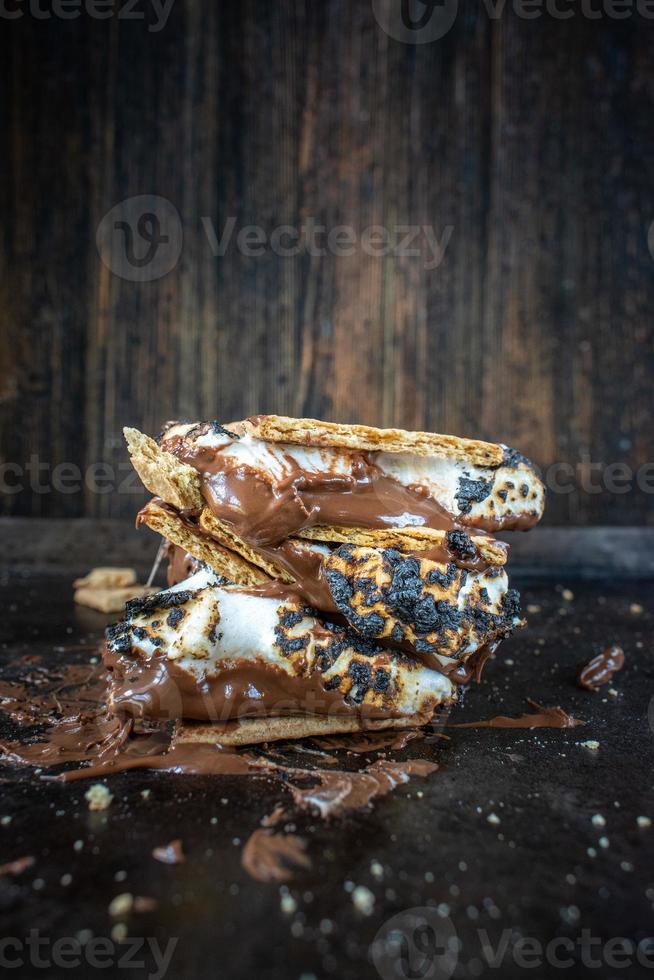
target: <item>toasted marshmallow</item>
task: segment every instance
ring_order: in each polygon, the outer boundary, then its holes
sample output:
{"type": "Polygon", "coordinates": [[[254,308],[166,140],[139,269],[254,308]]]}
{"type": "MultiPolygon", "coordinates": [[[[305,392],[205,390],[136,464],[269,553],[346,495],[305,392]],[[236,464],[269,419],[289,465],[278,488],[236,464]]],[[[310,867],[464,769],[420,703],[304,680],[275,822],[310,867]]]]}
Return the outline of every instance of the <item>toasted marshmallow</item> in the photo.
{"type": "Polygon", "coordinates": [[[390,549],[380,549],[342,545],[324,562],[325,576],[338,610],[355,630],[370,640],[395,643],[416,652],[431,666],[446,668],[464,660],[471,654],[509,634],[521,624],[518,593],[508,588],[508,578],[502,569],[495,567],[482,571],[467,571],[451,563],[447,565],[390,549]]]}
{"type": "MultiPolygon", "coordinates": [[[[421,488],[459,523],[490,530],[530,527],[541,518],[544,506],[544,486],[533,464],[514,450],[504,447],[504,462],[498,467],[478,466],[450,456],[423,456],[410,453],[371,451],[366,453],[367,460],[382,474],[405,488],[421,488]]],[[[300,472],[313,476],[322,474],[354,479],[362,453],[340,447],[320,447],[263,441],[247,432],[239,437],[232,437],[227,430],[203,424],[176,424],[165,430],[161,448],[168,449],[181,439],[189,446],[214,451],[229,460],[231,466],[242,467],[260,475],[273,484],[280,484],[291,479],[300,472]]],[[[407,513],[403,522],[401,513],[393,526],[400,527],[420,523],[420,519],[407,513]]]]}
{"type": "MultiPolygon", "coordinates": [[[[256,596],[237,586],[218,585],[213,574],[205,569],[185,581],[146,600],[130,604],[127,619],[108,629],[107,642],[110,657],[121,664],[121,678],[129,674],[131,683],[141,670],[159,673],[174,664],[175,676],[199,692],[207,691],[223,670],[247,672],[249,668],[270,671],[277,687],[282,676],[311,688],[310,709],[315,713],[371,713],[377,717],[429,714],[435,706],[454,698],[455,689],[449,677],[395,651],[381,649],[346,629],[328,626],[315,619],[298,601],[256,596]]],[[[114,706],[125,707],[125,697],[119,693],[114,696],[114,706]]],[[[275,704],[270,704],[268,713],[275,714],[275,704]]]]}

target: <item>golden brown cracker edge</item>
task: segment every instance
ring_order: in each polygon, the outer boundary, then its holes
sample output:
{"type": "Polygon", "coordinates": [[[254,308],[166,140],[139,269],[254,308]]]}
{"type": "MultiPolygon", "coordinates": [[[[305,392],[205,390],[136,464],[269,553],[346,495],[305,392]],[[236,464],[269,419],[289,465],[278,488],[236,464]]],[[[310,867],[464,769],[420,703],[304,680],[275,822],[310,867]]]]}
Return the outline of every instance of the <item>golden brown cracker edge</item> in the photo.
{"type": "Polygon", "coordinates": [[[154,501],[150,501],[141,512],[140,521],[209,566],[220,575],[237,584],[249,586],[269,581],[268,575],[260,568],[247,561],[238,554],[224,547],[206,535],[187,526],[178,515],[162,507],[154,501]]]}
{"type": "MultiPolygon", "coordinates": [[[[362,527],[353,527],[319,525],[298,532],[298,538],[324,542],[347,543],[378,548],[392,548],[418,554],[422,551],[441,545],[445,542],[447,532],[435,529],[412,527],[393,529],[370,529],[362,527]]],[[[500,566],[506,564],[507,556],[507,548],[489,537],[475,535],[470,538],[482,558],[490,564],[500,566]]]]}
{"type": "MultiPolygon", "coordinates": [[[[180,726],[176,735],[177,740],[186,743],[208,743],[229,746],[242,746],[282,740],[295,740],[309,737],[402,728],[422,727],[432,719],[432,712],[397,718],[371,719],[364,721],[356,717],[334,716],[314,716],[310,715],[245,718],[221,724],[187,723],[180,726]]],[[[444,700],[437,705],[438,709],[455,698],[444,700]]]]}
{"type": "Polygon", "coordinates": [[[144,485],[150,492],[180,510],[201,508],[204,502],[202,497],[200,477],[197,471],[187,464],[183,463],[172,454],[161,449],[153,439],[134,428],[125,427],[123,431],[127,444],[132,464],[144,485]]]}
{"type": "Polygon", "coordinates": [[[224,546],[234,551],[244,559],[264,570],[271,578],[278,579],[290,584],[295,581],[291,575],[262,556],[259,552],[231,530],[228,524],[215,516],[208,508],[204,508],[200,516],[199,521],[201,528],[224,546]]]}
{"type": "Polygon", "coordinates": [[[305,418],[301,419],[274,415],[263,415],[248,418],[252,435],[270,442],[282,442],[312,446],[336,447],[367,451],[379,451],[393,453],[410,453],[421,456],[443,456],[485,467],[500,466],[504,458],[504,449],[500,445],[448,435],[392,428],[383,429],[365,425],[329,422],[305,418]]]}

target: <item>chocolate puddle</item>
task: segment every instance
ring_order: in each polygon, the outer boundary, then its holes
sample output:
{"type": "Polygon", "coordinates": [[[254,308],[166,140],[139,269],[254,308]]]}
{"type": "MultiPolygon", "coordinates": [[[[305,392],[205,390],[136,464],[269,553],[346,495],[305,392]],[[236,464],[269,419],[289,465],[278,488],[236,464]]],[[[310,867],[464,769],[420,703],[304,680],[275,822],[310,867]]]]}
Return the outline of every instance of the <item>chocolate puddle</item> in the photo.
{"type": "Polygon", "coordinates": [[[540,728],[551,728],[560,729],[571,728],[586,724],[581,720],[575,719],[559,706],[551,707],[542,706],[532,699],[527,699],[528,703],[537,710],[533,713],[526,713],[518,717],[504,716],[500,715],[486,720],[464,723],[451,724],[446,727],[455,728],[525,728],[529,729],[540,728]]]}
{"type": "MultiPolygon", "coordinates": [[[[167,723],[154,724],[109,714],[105,702],[108,680],[103,665],[72,665],[54,672],[32,669],[24,680],[0,682],[0,705],[15,721],[38,727],[29,732],[41,740],[28,743],[17,740],[0,743],[0,755],[7,761],[22,765],[50,767],[69,762],[91,762],[90,766],[44,774],[41,778],[67,782],[95,778],[132,769],[149,769],[184,774],[245,776],[272,779],[296,810],[328,821],[367,807],[408,782],[413,777],[427,777],[439,769],[437,763],[424,759],[395,760],[380,758],[352,771],[324,767],[339,763],[323,749],[345,750],[354,754],[403,749],[426,734],[421,730],[371,733],[311,739],[316,749],[290,743],[275,753],[275,760],[263,749],[232,750],[213,743],[195,743],[179,739],[175,725],[167,723]],[[312,755],[306,769],[284,762],[283,750],[312,755]]],[[[290,881],[295,872],[312,868],[304,839],[275,829],[287,816],[287,803],[281,801],[246,842],[242,856],[243,869],[258,881],[277,882],[290,881]]],[[[501,716],[483,721],[458,724],[450,727],[532,728],[539,727],[567,728],[582,724],[559,707],[548,708],[529,702],[537,711],[517,718],[501,716]]]]}
{"type": "Polygon", "coordinates": [[[93,761],[97,763],[110,759],[119,752],[129,736],[133,726],[130,720],[110,714],[106,706],[107,678],[104,666],[99,665],[69,665],[58,673],[48,673],[44,670],[33,671],[21,682],[0,682],[0,707],[9,714],[12,720],[20,724],[38,725],[43,731],[36,732],[42,740],[27,743],[20,741],[0,742],[0,756],[10,762],[27,765],[48,766],[69,762],[93,761]]]}
{"type": "Polygon", "coordinates": [[[612,645],[607,648],[589,660],[580,670],[577,677],[577,682],[579,686],[587,690],[597,693],[601,685],[608,683],[612,680],[614,674],[623,668],[625,661],[624,652],[620,646],[612,645]]]}
{"type": "MultiPolygon", "coordinates": [[[[17,722],[34,726],[25,735],[36,735],[41,741],[24,742],[19,740],[0,742],[0,756],[5,761],[27,766],[50,767],[69,762],[91,762],[89,766],[41,775],[42,780],[72,781],[101,778],[132,769],[160,770],[178,774],[246,776],[273,779],[298,810],[329,820],[371,805],[376,799],[407,783],[412,776],[427,777],[439,767],[435,763],[417,759],[398,761],[380,759],[361,770],[347,771],[320,767],[338,764],[338,759],[317,748],[291,743],[284,747],[286,751],[315,757],[317,768],[303,768],[285,763],[282,748],[275,752],[280,761],[274,761],[262,749],[234,750],[210,743],[196,743],[179,739],[176,726],[168,723],[154,724],[109,714],[105,702],[109,680],[102,664],[85,666],[72,665],[50,674],[43,670],[29,674],[23,681],[0,682],[0,706],[17,722]]],[[[242,856],[243,869],[258,881],[288,882],[296,871],[312,868],[303,838],[272,830],[287,817],[286,805],[280,801],[246,842],[242,856]]],[[[373,752],[377,747],[402,748],[423,733],[415,731],[354,737],[353,748],[373,752]]],[[[174,841],[152,853],[162,861],[184,860],[180,842],[174,841]]],[[[346,737],[333,740],[338,749],[349,748],[346,737]]]]}
{"type": "Polygon", "coordinates": [[[334,750],[344,750],[351,753],[360,754],[376,751],[389,750],[402,750],[412,741],[425,738],[425,731],[417,729],[405,729],[400,731],[338,736],[323,736],[312,738],[311,741],[321,749],[334,750]]]}

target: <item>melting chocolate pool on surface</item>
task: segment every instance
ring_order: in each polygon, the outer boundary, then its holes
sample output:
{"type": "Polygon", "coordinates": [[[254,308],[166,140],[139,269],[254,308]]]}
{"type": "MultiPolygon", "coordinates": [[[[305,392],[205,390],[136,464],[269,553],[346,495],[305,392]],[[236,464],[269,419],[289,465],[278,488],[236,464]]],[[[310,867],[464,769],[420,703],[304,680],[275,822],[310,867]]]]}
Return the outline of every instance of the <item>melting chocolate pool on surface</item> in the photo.
{"type": "Polygon", "coordinates": [[[452,728],[495,728],[512,729],[525,728],[529,729],[540,728],[549,728],[560,729],[571,728],[586,724],[582,720],[576,719],[559,706],[551,707],[542,706],[532,699],[527,699],[529,704],[536,710],[531,713],[526,713],[518,717],[503,716],[499,715],[490,719],[472,722],[451,724],[446,726],[452,728]]]}
{"type": "MultiPolygon", "coordinates": [[[[89,766],[44,775],[40,778],[68,781],[100,777],[131,769],[153,769],[182,774],[213,775],[245,775],[275,780],[284,796],[271,815],[264,818],[243,847],[242,861],[244,869],[257,880],[275,882],[289,881],[294,873],[312,867],[303,839],[274,828],[284,819],[289,796],[297,810],[329,821],[370,805],[415,777],[427,777],[439,769],[437,763],[424,759],[392,760],[384,757],[352,770],[322,767],[339,762],[331,756],[326,764],[315,750],[308,755],[317,756],[315,769],[285,763],[283,749],[277,746],[276,762],[264,746],[240,750],[225,749],[218,744],[177,741],[175,726],[162,723],[155,725],[110,715],[106,707],[107,678],[103,665],[70,666],[49,674],[40,668],[27,675],[26,680],[0,683],[0,705],[16,722],[39,726],[29,731],[41,740],[27,743],[17,740],[0,742],[0,754],[6,761],[30,766],[49,767],[71,762],[89,762],[89,766]]],[[[424,732],[414,730],[311,739],[319,748],[341,749],[350,754],[403,749],[415,739],[424,737],[424,732]]],[[[500,716],[483,721],[458,724],[449,727],[528,728],[546,727],[563,729],[583,724],[559,707],[547,708],[530,701],[535,711],[516,718],[500,716]]],[[[305,746],[292,743],[284,748],[300,755],[305,746]]]]}
{"type": "MultiPolygon", "coordinates": [[[[39,741],[12,740],[0,742],[0,757],[11,763],[29,766],[50,767],[72,762],[89,762],[89,766],[41,775],[42,779],[66,781],[101,777],[131,769],[152,769],[184,774],[211,775],[247,775],[277,779],[287,801],[289,791],[296,809],[328,819],[368,806],[414,776],[426,777],[438,768],[436,763],[418,759],[399,761],[380,759],[356,771],[298,767],[272,760],[264,749],[230,750],[217,744],[176,741],[175,727],[164,723],[155,725],[110,715],[105,704],[108,680],[103,665],[69,666],[50,674],[43,670],[35,671],[22,681],[0,683],[0,706],[17,722],[39,727],[24,734],[37,737],[39,741]]],[[[242,866],[259,881],[282,881],[290,879],[294,870],[312,867],[301,840],[288,834],[273,833],[271,828],[282,820],[284,812],[280,804],[246,843],[242,866]]],[[[378,747],[403,748],[416,733],[389,733],[388,740],[377,734],[365,745],[368,752],[378,747]]],[[[163,861],[178,851],[174,842],[155,855],[163,861]]],[[[308,754],[331,766],[339,761],[314,750],[308,754]]],[[[337,748],[348,749],[347,738],[340,738],[337,748]]],[[[296,752],[307,746],[291,745],[287,749],[296,752]]],[[[355,736],[354,746],[361,742],[362,736],[355,736]]]]}

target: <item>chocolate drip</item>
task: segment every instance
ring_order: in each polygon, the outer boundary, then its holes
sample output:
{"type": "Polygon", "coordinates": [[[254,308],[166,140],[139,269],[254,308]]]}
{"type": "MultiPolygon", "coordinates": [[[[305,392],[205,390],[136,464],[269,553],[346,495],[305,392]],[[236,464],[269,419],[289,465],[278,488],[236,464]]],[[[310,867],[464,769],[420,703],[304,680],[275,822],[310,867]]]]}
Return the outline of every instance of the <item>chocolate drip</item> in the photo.
{"type": "Polygon", "coordinates": [[[449,677],[451,681],[459,685],[465,685],[474,677],[476,683],[480,682],[483,671],[488,660],[492,659],[502,639],[496,639],[485,644],[472,654],[463,662],[458,662],[443,671],[449,677]]]}
{"type": "Polygon", "coordinates": [[[592,658],[580,669],[577,679],[578,685],[587,690],[597,693],[601,685],[608,683],[612,680],[614,674],[623,668],[625,661],[624,651],[618,646],[613,645],[607,648],[592,658]]]}
{"type": "Polygon", "coordinates": [[[197,572],[201,565],[200,561],[184,549],[167,541],[166,551],[165,556],[168,562],[167,573],[167,586],[171,587],[188,578],[197,572]]]}
{"type": "Polygon", "coordinates": [[[542,706],[532,699],[527,699],[529,704],[537,710],[533,713],[526,713],[516,718],[508,716],[497,716],[487,720],[447,725],[452,728],[526,728],[530,729],[539,728],[550,728],[561,729],[577,727],[586,723],[571,716],[561,706],[551,707],[542,706]]]}

